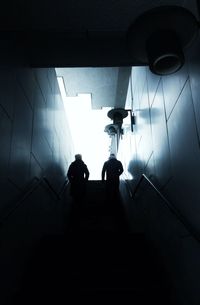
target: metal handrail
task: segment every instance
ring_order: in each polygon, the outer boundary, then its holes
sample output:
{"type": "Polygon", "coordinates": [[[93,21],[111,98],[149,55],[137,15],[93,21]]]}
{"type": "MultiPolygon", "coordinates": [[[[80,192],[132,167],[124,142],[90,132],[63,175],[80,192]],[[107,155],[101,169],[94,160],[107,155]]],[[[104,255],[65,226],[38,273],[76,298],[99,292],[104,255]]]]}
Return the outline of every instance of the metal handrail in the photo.
{"type": "Polygon", "coordinates": [[[26,199],[27,198],[32,194],[37,187],[41,184],[42,180],[42,179],[37,178],[39,177],[34,177],[29,185],[31,184],[31,186],[22,196],[17,202],[15,206],[11,209],[9,210],[7,214],[2,217],[0,221],[0,225],[2,225],[3,222],[10,216],[11,216],[14,211],[21,206],[21,205],[26,199]],[[32,184],[35,180],[36,182],[33,186],[32,184]]]}
{"type": "Polygon", "coordinates": [[[52,186],[48,179],[45,177],[43,177],[43,179],[46,184],[49,188],[54,194],[58,200],[60,200],[63,193],[64,193],[65,189],[66,188],[68,184],[68,180],[66,179],[65,178],[64,182],[61,187],[59,192],[55,191],[55,190],[52,186]]]}
{"type": "Polygon", "coordinates": [[[60,196],[59,195],[54,189],[46,177],[43,177],[43,180],[45,183],[53,193],[56,197],[59,201],[60,200],[60,196]]]}
{"type": "Polygon", "coordinates": [[[66,178],[60,189],[59,193],[58,194],[60,198],[64,192],[66,187],[68,186],[69,182],[70,181],[66,178]]]}
{"type": "MultiPolygon", "coordinates": [[[[40,184],[41,186],[44,181],[48,187],[54,194],[58,200],[60,200],[62,195],[64,192],[65,188],[68,184],[68,181],[65,180],[63,184],[60,192],[58,193],[55,191],[46,177],[43,177],[39,179],[38,177],[34,177],[29,184],[30,185],[31,185],[29,189],[27,190],[17,202],[17,203],[13,208],[9,210],[9,212],[0,219],[0,226],[2,226],[3,222],[17,210],[30,195],[39,187],[40,184]],[[33,184],[34,181],[36,181],[34,185],[33,184]]],[[[25,190],[27,188],[26,186],[25,190]]]]}
{"type": "MultiPolygon", "coordinates": [[[[197,232],[194,228],[186,219],[176,207],[163,195],[160,191],[151,181],[145,174],[142,174],[133,192],[129,184],[127,183],[129,190],[132,199],[134,199],[135,195],[139,188],[143,180],[147,181],[149,184],[155,191],[165,204],[176,217],[184,226],[187,230],[196,240],[200,242],[200,237],[199,232],[197,232]]],[[[126,180],[125,181],[126,183],[126,180]]]]}

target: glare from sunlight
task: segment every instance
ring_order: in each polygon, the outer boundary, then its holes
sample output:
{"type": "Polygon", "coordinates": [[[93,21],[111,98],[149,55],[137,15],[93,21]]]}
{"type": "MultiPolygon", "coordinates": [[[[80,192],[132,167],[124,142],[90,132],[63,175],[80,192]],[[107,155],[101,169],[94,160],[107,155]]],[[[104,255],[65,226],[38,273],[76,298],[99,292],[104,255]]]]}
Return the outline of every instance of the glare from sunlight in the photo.
{"type": "Polygon", "coordinates": [[[82,154],[83,160],[87,165],[90,172],[90,180],[101,180],[101,172],[103,164],[108,158],[109,154],[109,148],[111,140],[108,135],[104,130],[105,126],[110,123],[110,119],[106,116],[110,108],[104,108],[100,110],[92,110],[91,105],[91,94],[79,94],[74,97],[70,97],[66,96],[65,89],[63,89],[64,84],[61,78],[59,76],[58,80],[63,101],[74,145],[75,150],[74,153],[78,153],[82,154]]]}

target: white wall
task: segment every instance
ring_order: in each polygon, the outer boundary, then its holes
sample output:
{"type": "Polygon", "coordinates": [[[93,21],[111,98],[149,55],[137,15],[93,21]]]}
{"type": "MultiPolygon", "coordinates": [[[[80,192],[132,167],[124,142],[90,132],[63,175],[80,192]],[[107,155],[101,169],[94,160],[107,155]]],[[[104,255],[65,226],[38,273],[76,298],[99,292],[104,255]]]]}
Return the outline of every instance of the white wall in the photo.
{"type": "Polygon", "coordinates": [[[31,181],[34,176],[41,177],[44,175],[48,177],[55,189],[59,189],[64,180],[69,165],[73,158],[72,151],[72,142],[58,86],[55,69],[8,68],[1,69],[0,74],[0,173],[0,191],[1,197],[0,210],[2,215],[7,210],[20,195],[23,191],[24,187],[31,181]]]}
{"type": "MultiPolygon", "coordinates": [[[[127,106],[131,105],[136,117],[136,123],[133,134],[127,133],[124,140],[132,144],[128,147],[121,142],[121,153],[127,164],[127,170],[134,176],[131,181],[133,189],[142,173],[146,174],[181,213],[196,231],[200,233],[200,190],[199,186],[200,176],[200,57],[200,39],[197,40],[186,56],[186,62],[183,68],[174,74],[162,77],[152,74],[147,67],[133,67],[127,97],[127,106]]],[[[141,200],[139,196],[132,204],[137,206],[142,212],[141,221],[148,236],[160,247],[165,260],[180,304],[200,304],[200,298],[199,288],[200,268],[199,263],[200,243],[196,242],[173,215],[164,208],[162,203],[143,183],[144,190],[140,192],[141,200]]]]}

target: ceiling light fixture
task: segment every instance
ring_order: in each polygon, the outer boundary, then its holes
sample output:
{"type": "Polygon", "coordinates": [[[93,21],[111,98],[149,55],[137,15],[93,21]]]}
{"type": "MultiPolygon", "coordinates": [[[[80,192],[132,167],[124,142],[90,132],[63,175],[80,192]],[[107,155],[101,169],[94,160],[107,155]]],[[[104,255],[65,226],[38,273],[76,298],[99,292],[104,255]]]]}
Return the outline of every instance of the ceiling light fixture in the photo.
{"type": "Polygon", "coordinates": [[[130,119],[131,131],[133,131],[133,126],[135,123],[135,117],[133,112],[131,109],[115,108],[108,111],[107,115],[113,122],[112,124],[106,125],[105,129],[104,131],[108,133],[110,136],[117,135],[122,135],[123,133],[122,125],[123,123],[123,119],[127,117],[128,116],[128,112],[130,112],[130,119]]]}
{"type": "Polygon", "coordinates": [[[141,62],[141,65],[149,65],[150,70],[154,73],[160,75],[167,75],[178,71],[183,65],[185,60],[184,57],[184,49],[190,46],[197,36],[199,25],[194,15],[185,8],[177,6],[164,6],[155,8],[146,12],[142,15],[138,17],[128,30],[127,38],[129,51],[131,52],[132,56],[141,62]]]}

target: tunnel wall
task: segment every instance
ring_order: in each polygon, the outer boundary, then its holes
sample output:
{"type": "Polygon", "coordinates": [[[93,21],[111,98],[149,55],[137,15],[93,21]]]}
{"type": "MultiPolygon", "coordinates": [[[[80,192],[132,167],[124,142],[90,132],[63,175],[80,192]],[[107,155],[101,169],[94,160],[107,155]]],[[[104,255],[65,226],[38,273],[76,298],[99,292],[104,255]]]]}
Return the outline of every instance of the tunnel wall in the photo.
{"type": "Polygon", "coordinates": [[[0,173],[0,185],[1,201],[0,208],[1,216],[20,197],[27,185],[31,182],[34,177],[40,178],[46,176],[52,184],[54,188],[58,191],[64,181],[68,166],[72,159],[72,152],[73,150],[71,138],[58,86],[55,69],[51,68],[34,68],[8,67],[10,66],[1,68],[0,75],[0,173]]]}
{"type": "MultiPolygon", "coordinates": [[[[200,39],[198,39],[187,52],[185,65],[176,73],[166,76],[160,76],[152,74],[148,67],[133,67],[130,79],[126,105],[126,109],[133,109],[136,123],[133,127],[133,132],[130,131],[130,125],[124,125],[124,135],[120,145],[119,155],[123,162],[126,172],[126,176],[133,191],[143,172],[155,184],[162,193],[174,206],[196,232],[200,235],[200,192],[199,188],[200,174],[200,57],[200,39]]],[[[159,249],[164,259],[175,289],[176,299],[175,304],[197,304],[200,300],[200,295],[198,291],[200,270],[198,262],[200,253],[200,244],[180,222],[174,214],[165,206],[163,201],[157,198],[147,183],[143,182],[137,192],[135,200],[128,202],[129,217],[132,224],[133,230],[144,230],[146,234],[155,244],[159,249]]]]}
{"type": "Polygon", "coordinates": [[[126,108],[131,108],[136,116],[136,123],[134,126],[134,132],[126,131],[120,145],[121,145],[120,154],[124,161],[127,172],[133,176],[132,183],[136,184],[142,173],[144,173],[155,182],[167,197],[196,228],[200,233],[200,224],[199,220],[200,210],[200,193],[199,189],[200,169],[200,104],[199,100],[200,92],[199,86],[200,82],[200,61],[199,57],[200,39],[194,45],[189,54],[186,54],[186,64],[177,73],[167,76],[160,76],[152,74],[147,67],[133,67],[128,90],[126,108]]]}

